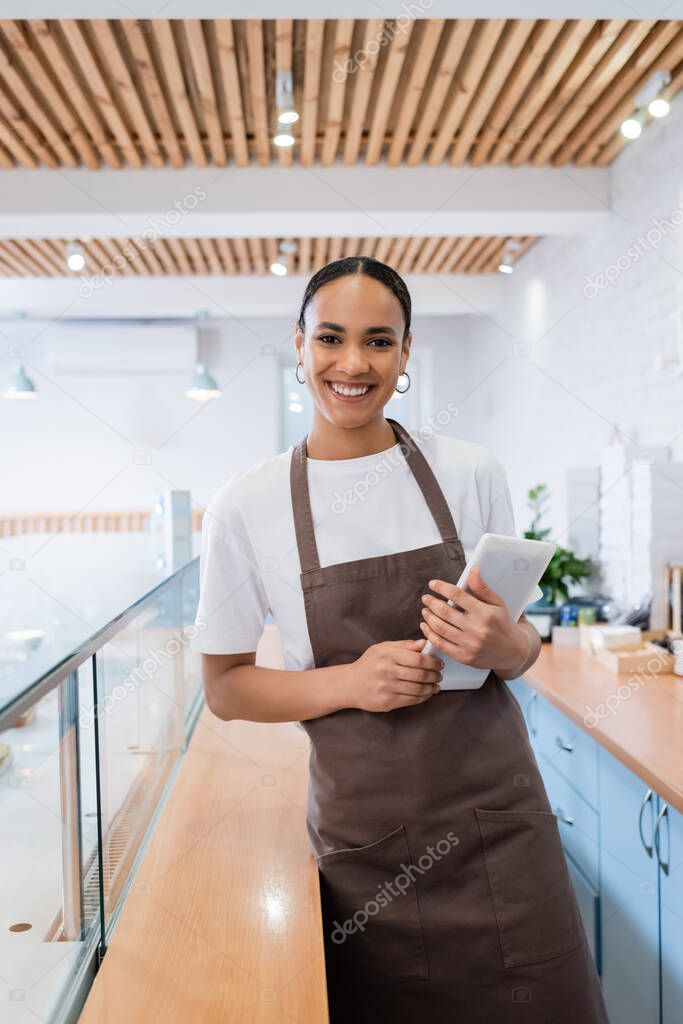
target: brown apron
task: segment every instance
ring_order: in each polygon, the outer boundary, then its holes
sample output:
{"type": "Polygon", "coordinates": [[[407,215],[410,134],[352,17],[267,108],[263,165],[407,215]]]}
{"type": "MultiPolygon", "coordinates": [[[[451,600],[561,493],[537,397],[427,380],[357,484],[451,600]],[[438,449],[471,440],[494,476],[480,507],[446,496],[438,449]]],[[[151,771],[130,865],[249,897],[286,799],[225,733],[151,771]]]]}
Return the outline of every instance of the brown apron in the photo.
{"type": "MultiPolygon", "coordinates": [[[[505,683],[491,671],[479,690],[441,692],[423,703],[384,713],[345,709],[301,723],[311,739],[307,826],[320,877],[330,1017],[333,1024],[387,1021],[393,1024],[508,1024],[606,1024],[608,1018],[562,850],[559,833],[530,744],[521,710],[505,683]]],[[[320,567],[308,490],[306,437],[292,452],[291,493],[308,629],[316,668],[351,662],[381,641],[420,638],[421,600],[430,579],[457,580],[466,561],[446,499],[426,459],[402,425],[388,418],[440,532],[442,543],[320,567]]]]}

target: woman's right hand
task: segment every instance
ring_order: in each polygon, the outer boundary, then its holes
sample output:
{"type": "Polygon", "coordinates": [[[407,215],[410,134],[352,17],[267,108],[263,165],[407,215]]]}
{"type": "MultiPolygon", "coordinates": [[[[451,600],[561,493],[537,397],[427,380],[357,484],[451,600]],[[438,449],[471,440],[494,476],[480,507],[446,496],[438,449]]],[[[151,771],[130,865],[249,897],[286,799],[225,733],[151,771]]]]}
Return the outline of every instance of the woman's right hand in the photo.
{"type": "Polygon", "coordinates": [[[426,642],[426,637],[416,640],[388,641],[372,645],[354,662],[347,665],[350,702],[349,706],[372,712],[384,712],[424,702],[440,691],[443,661],[437,654],[423,654],[422,649],[426,642]]]}

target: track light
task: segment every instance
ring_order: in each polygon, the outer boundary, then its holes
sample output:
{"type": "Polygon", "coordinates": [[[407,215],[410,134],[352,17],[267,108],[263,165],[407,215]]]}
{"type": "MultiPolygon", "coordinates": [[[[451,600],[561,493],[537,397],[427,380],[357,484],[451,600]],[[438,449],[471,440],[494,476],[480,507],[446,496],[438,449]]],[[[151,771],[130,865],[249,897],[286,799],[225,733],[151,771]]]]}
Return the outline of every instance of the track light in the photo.
{"type": "Polygon", "coordinates": [[[292,70],[279,70],[276,75],[275,92],[276,90],[276,105],[278,112],[278,123],[284,125],[289,125],[294,123],[299,120],[299,114],[296,110],[294,105],[293,84],[292,70]]]}
{"type": "Polygon", "coordinates": [[[295,142],[294,136],[288,132],[283,132],[274,136],[273,141],[276,146],[283,148],[293,146],[295,142]]]}
{"type": "Polygon", "coordinates": [[[660,118],[666,116],[670,111],[670,105],[667,99],[663,97],[657,97],[648,104],[648,111],[653,118],[660,118]]]}
{"type": "Polygon", "coordinates": [[[285,264],[279,261],[275,261],[270,264],[270,271],[276,276],[285,276],[287,273],[287,268],[285,264]]]}
{"type": "Polygon", "coordinates": [[[671,72],[667,69],[659,69],[654,71],[645,84],[638,92],[634,98],[635,112],[621,124],[620,129],[623,136],[630,140],[637,139],[641,134],[646,118],[646,112],[653,118],[660,118],[666,116],[670,110],[668,88],[671,78],[671,72]]]}
{"type": "Polygon", "coordinates": [[[620,129],[622,135],[629,140],[635,140],[641,135],[645,117],[643,110],[637,110],[634,114],[622,122],[620,129]]]}
{"type": "Polygon", "coordinates": [[[71,271],[78,272],[84,269],[85,265],[85,252],[83,247],[80,243],[74,242],[69,242],[66,250],[67,260],[67,266],[71,271]]]}
{"type": "Polygon", "coordinates": [[[506,240],[502,259],[498,267],[499,272],[509,274],[514,273],[513,257],[513,253],[519,249],[521,243],[516,239],[511,238],[506,240]]]}

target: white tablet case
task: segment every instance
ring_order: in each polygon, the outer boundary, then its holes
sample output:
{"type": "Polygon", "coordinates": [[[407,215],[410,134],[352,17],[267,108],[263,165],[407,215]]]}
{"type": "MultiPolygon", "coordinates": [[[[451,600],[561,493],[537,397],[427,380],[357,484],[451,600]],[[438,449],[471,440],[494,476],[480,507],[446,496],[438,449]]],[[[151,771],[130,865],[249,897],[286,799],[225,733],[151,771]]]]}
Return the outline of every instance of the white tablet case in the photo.
{"type": "MultiPolygon", "coordinates": [[[[517,622],[525,607],[543,596],[538,584],[557,547],[551,542],[530,540],[485,532],[480,538],[456,585],[465,588],[470,569],[475,564],[479,565],[482,578],[503,600],[513,620],[517,622]]],[[[441,688],[447,690],[474,689],[482,686],[490,670],[478,668],[460,663],[442,654],[428,641],[422,653],[435,653],[445,661],[441,688]]]]}

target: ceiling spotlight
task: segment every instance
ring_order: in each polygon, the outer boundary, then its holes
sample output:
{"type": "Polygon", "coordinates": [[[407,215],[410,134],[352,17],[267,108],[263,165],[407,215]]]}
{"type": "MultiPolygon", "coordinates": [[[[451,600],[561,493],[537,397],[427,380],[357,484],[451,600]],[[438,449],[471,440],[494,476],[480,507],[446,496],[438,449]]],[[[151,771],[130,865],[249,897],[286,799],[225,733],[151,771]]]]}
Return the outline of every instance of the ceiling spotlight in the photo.
{"type": "Polygon", "coordinates": [[[498,267],[499,272],[509,274],[513,273],[514,269],[512,257],[512,254],[520,249],[521,243],[518,239],[512,238],[507,238],[504,244],[502,260],[498,267]]]}
{"type": "Polygon", "coordinates": [[[670,105],[667,99],[663,97],[658,97],[652,100],[648,106],[648,111],[653,118],[660,118],[666,116],[670,110],[670,105]]]}
{"type": "Polygon", "coordinates": [[[623,121],[620,128],[621,133],[626,139],[631,140],[637,139],[641,134],[644,121],[644,114],[642,110],[637,110],[635,114],[623,121]]]}
{"type": "Polygon", "coordinates": [[[7,387],[0,393],[2,398],[19,399],[32,399],[37,397],[35,386],[32,381],[27,375],[23,366],[21,364],[11,375],[7,387]]]}
{"type": "Polygon", "coordinates": [[[294,106],[293,83],[292,70],[279,70],[276,75],[276,81],[275,85],[276,95],[276,105],[278,112],[278,123],[285,125],[292,124],[299,120],[299,115],[294,106]]]}
{"type": "Polygon", "coordinates": [[[635,96],[634,101],[634,106],[639,110],[647,107],[662,94],[671,80],[671,72],[667,69],[663,68],[654,71],[635,96]]]}
{"type": "Polygon", "coordinates": [[[284,148],[294,145],[295,139],[291,133],[280,133],[274,136],[273,141],[276,146],[284,148]]]}
{"type": "Polygon", "coordinates": [[[296,241],[291,240],[289,241],[285,240],[281,240],[279,244],[279,252],[283,254],[295,254],[298,250],[298,245],[296,241]]]}
{"type": "Polygon", "coordinates": [[[85,266],[85,252],[83,247],[80,243],[74,242],[69,242],[66,250],[67,260],[67,265],[70,270],[76,272],[83,270],[85,266]]]}
{"type": "Polygon", "coordinates": [[[279,276],[285,276],[287,273],[287,268],[285,264],[278,261],[276,261],[270,264],[270,270],[274,275],[279,276]]]}

